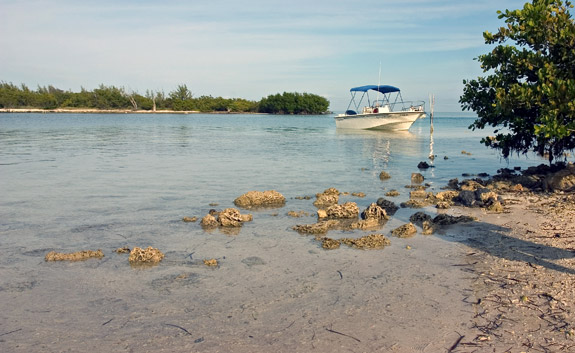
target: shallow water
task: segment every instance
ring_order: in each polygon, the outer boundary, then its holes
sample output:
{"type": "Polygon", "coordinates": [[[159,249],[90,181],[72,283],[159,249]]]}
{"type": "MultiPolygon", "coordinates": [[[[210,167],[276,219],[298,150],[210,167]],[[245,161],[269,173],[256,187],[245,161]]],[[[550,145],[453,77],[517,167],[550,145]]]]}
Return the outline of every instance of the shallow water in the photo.
{"type": "MultiPolygon", "coordinates": [[[[460,324],[452,320],[469,314],[470,308],[460,301],[467,289],[463,273],[451,265],[459,263],[465,246],[436,237],[393,239],[391,247],[378,251],[339,250],[325,251],[314,241],[291,230],[292,225],[315,222],[313,200],[296,199],[334,187],[345,192],[365,192],[366,198],[343,196],[340,201],[355,201],[361,210],[393,188],[402,194],[393,200],[398,204],[408,198],[407,184],[419,161],[426,161],[430,151],[429,119],[417,121],[409,132],[397,133],[336,130],[332,116],[188,115],[1,114],[0,119],[0,345],[1,351],[142,351],[240,351],[332,351],[346,348],[352,351],[419,350],[449,347],[458,336],[452,334],[460,324]],[[233,207],[233,199],[248,191],[271,189],[281,192],[288,199],[284,208],[251,212],[255,219],[233,234],[202,230],[198,223],[181,223],[182,216],[203,216],[211,209],[233,207]],[[161,265],[146,269],[131,269],[125,256],[112,252],[122,246],[155,246],[167,255],[161,265]],[[103,249],[106,258],[75,263],[44,263],[44,255],[51,250],[70,252],[84,249],[103,249]],[[309,212],[310,216],[295,219],[286,215],[289,210],[309,212]],[[201,263],[205,259],[218,258],[219,268],[211,269],[201,263]],[[378,180],[383,169],[393,176],[387,181],[378,180]]],[[[540,159],[504,161],[478,142],[487,133],[467,130],[473,119],[438,115],[434,123],[435,167],[421,172],[436,191],[450,179],[465,173],[495,172],[498,168],[541,164],[540,159]]],[[[402,210],[381,230],[385,233],[406,221],[413,210],[402,210]]],[[[351,232],[335,231],[330,236],[350,236],[351,232]]],[[[352,236],[369,234],[357,231],[352,236]]]]}

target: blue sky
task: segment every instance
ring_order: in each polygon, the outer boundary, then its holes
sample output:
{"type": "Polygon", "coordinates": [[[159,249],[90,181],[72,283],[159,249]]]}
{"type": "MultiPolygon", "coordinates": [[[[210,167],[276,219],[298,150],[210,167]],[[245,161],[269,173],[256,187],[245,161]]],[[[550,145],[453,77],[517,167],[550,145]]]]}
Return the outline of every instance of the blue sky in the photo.
{"type": "Polygon", "coordinates": [[[143,94],[147,89],[168,92],[185,83],[195,96],[207,95],[258,100],[267,95],[284,92],[306,92],[321,95],[330,100],[333,112],[347,108],[350,87],[377,83],[381,62],[381,83],[401,87],[404,100],[428,100],[429,92],[436,95],[436,111],[460,111],[458,100],[462,92],[462,80],[482,74],[475,57],[489,50],[481,38],[484,30],[494,31],[504,23],[497,18],[497,10],[521,8],[526,1],[506,0],[364,0],[360,1],[320,0],[243,0],[177,1],[117,0],[83,1],[61,0],[42,1],[0,0],[0,81],[26,84],[32,88],[51,84],[64,90],[94,89],[100,84],[120,86],[143,94]]]}

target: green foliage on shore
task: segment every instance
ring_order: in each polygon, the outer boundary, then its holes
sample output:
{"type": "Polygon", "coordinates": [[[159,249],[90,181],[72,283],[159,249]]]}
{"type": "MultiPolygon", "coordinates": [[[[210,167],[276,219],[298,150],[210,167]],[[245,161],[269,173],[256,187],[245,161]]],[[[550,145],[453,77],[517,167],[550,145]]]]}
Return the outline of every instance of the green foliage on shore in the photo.
{"type": "Polygon", "coordinates": [[[121,87],[101,85],[97,88],[91,91],[82,88],[80,92],[65,91],[52,86],[42,87],[32,90],[23,84],[19,86],[13,84],[0,81],[0,108],[14,109],[18,108],[57,109],[96,109],[107,110],[111,109],[128,110],[145,110],[149,111],[158,110],[251,113],[260,112],[276,114],[319,114],[327,111],[329,103],[325,98],[305,93],[304,94],[294,93],[277,95],[280,99],[263,98],[260,102],[237,98],[227,98],[207,96],[195,97],[186,85],[180,85],[173,91],[168,93],[148,91],[143,95],[136,92],[131,92],[121,87]],[[288,103],[282,97],[286,96],[288,103]]]}
{"type": "Polygon", "coordinates": [[[281,94],[270,95],[260,101],[259,110],[264,113],[281,114],[324,114],[328,109],[329,105],[329,101],[323,97],[317,95],[305,93],[289,93],[285,92],[281,94]]]}
{"type": "Polygon", "coordinates": [[[460,99],[463,109],[476,111],[478,118],[469,128],[474,129],[482,129],[489,125],[493,127],[504,127],[503,131],[496,129],[496,136],[483,138],[482,142],[487,146],[499,149],[506,159],[512,152],[523,153],[534,151],[542,155],[547,155],[550,163],[565,152],[575,149],[575,23],[569,11],[574,7],[570,1],[550,0],[534,0],[525,4],[523,9],[499,12],[499,19],[505,19],[506,26],[500,28],[496,33],[484,32],[483,36],[486,44],[495,46],[490,53],[477,57],[486,76],[464,82],[464,92],[460,99]]]}

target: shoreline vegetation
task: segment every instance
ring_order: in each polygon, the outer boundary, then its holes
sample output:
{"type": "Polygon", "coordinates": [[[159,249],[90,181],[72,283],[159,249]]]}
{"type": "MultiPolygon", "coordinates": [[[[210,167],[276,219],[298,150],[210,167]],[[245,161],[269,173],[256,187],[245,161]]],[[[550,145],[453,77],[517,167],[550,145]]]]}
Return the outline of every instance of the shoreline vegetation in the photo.
{"type": "Polygon", "coordinates": [[[267,96],[258,101],[249,100],[241,98],[229,98],[206,96],[195,97],[186,85],[180,85],[174,90],[167,94],[162,91],[153,91],[147,90],[144,95],[119,87],[102,85],[91,91],[82,88],[80,92],[64,91],[51,85],[42,87],[32,90],[22,83],[20,86],[0,81],[0,113],[127,113],[182,114],[205,113],[256,113],[302,115],[315,115],[328,113],[329,101],[325,98],[314,94],[285,92],[267,96]]]}
{"type": "Polygon", "coordinates": [[[204,112],[197,110],[144,110],[140,109],[136,110],[130,109],[88,109],[80,108],[72,109],[60,108],[52,109],[30,108],[0,108],[0,113],[34,113],[59,114],[57,113],[66,114],[184,114],[182,115],[191,114],[260,114],[264,115],[270,113],[248,112],[218,111],[212,111],[204,112]]]}

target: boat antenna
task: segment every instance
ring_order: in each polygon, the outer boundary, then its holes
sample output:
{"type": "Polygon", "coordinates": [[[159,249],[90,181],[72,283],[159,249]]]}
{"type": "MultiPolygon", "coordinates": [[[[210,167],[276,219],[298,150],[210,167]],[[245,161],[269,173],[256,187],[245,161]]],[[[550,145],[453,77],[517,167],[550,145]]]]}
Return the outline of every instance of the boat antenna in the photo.
{"type": "Polygon", "coordinates": [[[377,90],[378,92],[376,96],[376,105],[378,104],[377,102],[379,99],[380,90],[381,76],[381,61],[380,59],[379,67],[378,84],[378,88],[377,90]]]}

